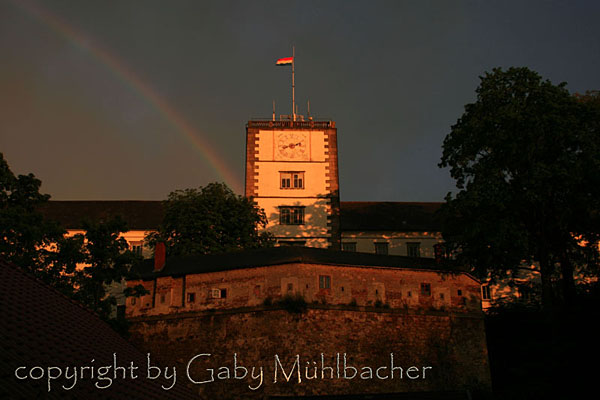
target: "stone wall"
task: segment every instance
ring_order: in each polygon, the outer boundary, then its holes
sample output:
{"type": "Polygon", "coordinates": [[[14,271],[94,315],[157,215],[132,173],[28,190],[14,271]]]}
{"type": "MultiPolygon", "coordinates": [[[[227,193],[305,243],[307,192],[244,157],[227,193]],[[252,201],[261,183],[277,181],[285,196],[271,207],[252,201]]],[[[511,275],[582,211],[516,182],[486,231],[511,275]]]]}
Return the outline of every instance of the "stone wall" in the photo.
{"type": "Polygon", "coordinates": [[[483,318],[481,313],[457,313],[384,309],[328,305],[310,305],[304,313],[293,313],[280,308],[261,306],[247,309],[203,311],[131,318],[132,341],[141,349],[151,354],[153,360],[177,368],[177,385],[191,385],[199,394],[199,398],[213,399],[262,398],[276,395],[283,396],[438,391],[491,388],[483,318]],[[186,375],[186,365],[197,354],[211,354],[197,357],[190,365],[190,378],[199,382],[211,379],[209,369],[214,369],[214,382],[193,384],[186,375]],[[234,356],[238,375],[242,377],[245,367],[249,371],[244,379],[235,379],[234,356]],[[393,379],[391,375],[392,354],[395,369],[393,379]],[[344,353],[348,368],[344,370],[344,353]],[[291,381],[287,382],[284,374],[288,374],[291,381]],[[251,378],[253,366],[255,379],[251,378]]]}

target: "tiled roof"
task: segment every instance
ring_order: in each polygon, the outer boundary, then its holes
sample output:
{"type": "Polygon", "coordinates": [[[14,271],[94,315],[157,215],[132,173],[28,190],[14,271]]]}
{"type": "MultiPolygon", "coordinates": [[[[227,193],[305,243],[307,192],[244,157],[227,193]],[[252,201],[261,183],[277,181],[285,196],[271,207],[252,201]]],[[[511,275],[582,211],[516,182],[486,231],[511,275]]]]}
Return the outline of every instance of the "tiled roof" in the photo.
{"type": "MultiPolygon", "coordinates": [[[[434,202],[341,202],[341,231],[440,231],[440,225],[436,220],[434,215],[442,203],[434,202]]],[[[58,221],[67,229],[80,229],[85,218],[94,221],[105,219],[120,214],[126,221],[130,230],[155,230],[161,222],[164,215],[163,203],[159,201],[50,201],[39,209],[48,218],[58,221]]]]}
{"type": "Polygon", "coordinates": [[[127,223],[129,230],[152,230],[156,229],[162,221],[164,214],[163,202],[159,201],[51,201],[40,207],[39,209],[45,217],[60,222],[63,227],[67,229],[81,229],[83,220],[90,220],[94,222],[105,220],[118,215],[122,217],[127,223]]]}
{"type": "Polygon", "coordinates": [[[436,232],[441,230],[440,224],[436,219],[435,214],[442,204],[438,202],[341,202],[341,227],[342,231],[402,231],[406,232],[415,231],[423,231],[436,232]]]}
{"type": "Polygon", "coordinates": [[[138,272],[141,279],[153,279],[160,276],[178,276],[182,275],[212,272],[295,263],[335,265],[340,266],[361,266],[399,268],[426,269],[437,270],[442,268],[433,258],[419,258],[371,254],[367,253],[349,252],[307,247],[281,246],[271,248],[243,251],[224,254],[181,257],[167,257],[166,263],[163,269],[157,273],[153,272],[154,266],[152,259],[146,260],[139,267],[138,272]]]}
{"type": "MultiPolygon", "coordinates": [[[[2,349],[0,357],[0,398],[11,399],[38,399],[188,399],[197,398],[180,381],[169,391],[163,390],[160,385],[164,384],[168,387],[170,383],[146,379],[147,356],[140,352],[91,312],[14,266],[0,260],[0,319],[2,323],[0,338],[2,349]],[[72,390],[64,390],[61,386],[71,387],[73,379],[52,381],[50,393],[48,392],[47,367],[61,367],[64,375],[65,367],[70,366],[69,374],[73,374],[73,367],[93,366],[97,367],[113,365],[113,353],[117,354],[118,366],[127,367],[133,361],[138,368],[138,379],[115,379],[109,388],[101,390],[93,386],[96,382],[107,383],[89,378],[90,369],[86,370],[86,378],[78,377],[77,382],[72,390]],[[22,366],[28,367],[18,371],[27,375],[32,367],[39,366],[44,368],[45,375],[43,379],[35,380],[30,379],[20,380],[15,377],[15,370],[22,366]]],[[[39,375],[41,370],[37,369],[32,375],[39,375]]]]}

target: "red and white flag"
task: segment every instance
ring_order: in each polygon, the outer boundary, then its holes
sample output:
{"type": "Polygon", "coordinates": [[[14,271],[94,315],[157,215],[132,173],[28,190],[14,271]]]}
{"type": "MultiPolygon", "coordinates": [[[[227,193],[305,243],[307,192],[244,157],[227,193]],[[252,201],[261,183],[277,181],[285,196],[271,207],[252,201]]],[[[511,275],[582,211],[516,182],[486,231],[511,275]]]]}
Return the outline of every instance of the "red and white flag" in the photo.
{"type": "Polygon", "coordinates": [[[293,57],[287,57],[285,58],[281,58],[277,60],[276,65],[291,65],[293,62],[293,57]]]}

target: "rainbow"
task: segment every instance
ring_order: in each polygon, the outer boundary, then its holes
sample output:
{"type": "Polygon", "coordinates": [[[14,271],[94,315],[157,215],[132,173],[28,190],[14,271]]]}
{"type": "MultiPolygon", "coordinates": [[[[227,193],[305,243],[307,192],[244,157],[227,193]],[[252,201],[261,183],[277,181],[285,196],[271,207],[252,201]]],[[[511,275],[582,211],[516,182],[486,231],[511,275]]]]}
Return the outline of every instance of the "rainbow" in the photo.
{"type": "Polygon", "coordinates": [[[212,145],[196,131],[179,112],[157,94],[155,90],[132,72],[125,64],[112,54],[96,45],[92,45],[83,34],[72,27],[55,15],[41,6],[28,1],[16,0],[12,3],[37,19],[74,45],[90,54],[111,72],[125,83],[151,105],[191,143],[193,147],[198,151],[220,179],[224,181],[237,193],[242,193],[243,187],[238,177],[222,159],[212,145]]]}

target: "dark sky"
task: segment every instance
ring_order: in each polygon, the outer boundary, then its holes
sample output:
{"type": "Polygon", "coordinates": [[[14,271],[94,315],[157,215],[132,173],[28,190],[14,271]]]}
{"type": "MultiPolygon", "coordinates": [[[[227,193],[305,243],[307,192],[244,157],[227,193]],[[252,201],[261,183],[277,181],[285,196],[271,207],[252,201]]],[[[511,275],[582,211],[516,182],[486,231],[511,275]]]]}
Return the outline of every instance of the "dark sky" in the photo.
{"type": "Polygon", "coordinates": [[[341,200],[440,201],[454,185],[447,171],[438,168],[442,141],[474,95],[481,74],[495,67],[527,66],[555,83],[566,81],[571,92],[600,89],[600,2],[594,1],[298,1],[43,1],[0,0],[0,149],[15,173],[33,173],[43,181],[42,190],[54,199],[165,199],[170,191],[225,180],[237,193],[242,193],[245,155],[245,122],[251,118],[271,118],[273,99],[279,115],[291,113],[290,67],[275,67],[276,58],[291,56],[292,44],[296,46],[296,100],[303,115],[309,99],[313,117],[335,119],[338,129],[341,200]]]}

